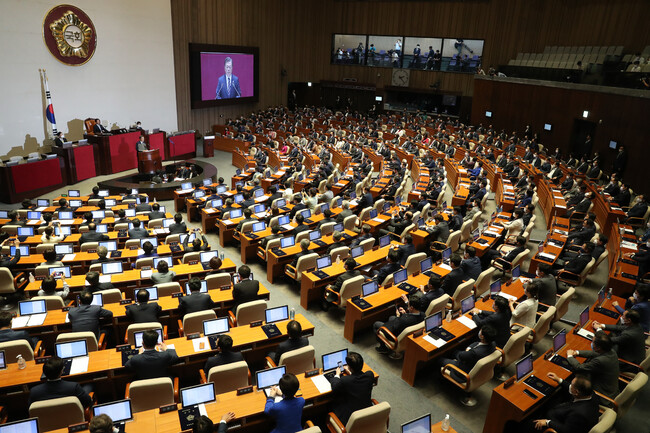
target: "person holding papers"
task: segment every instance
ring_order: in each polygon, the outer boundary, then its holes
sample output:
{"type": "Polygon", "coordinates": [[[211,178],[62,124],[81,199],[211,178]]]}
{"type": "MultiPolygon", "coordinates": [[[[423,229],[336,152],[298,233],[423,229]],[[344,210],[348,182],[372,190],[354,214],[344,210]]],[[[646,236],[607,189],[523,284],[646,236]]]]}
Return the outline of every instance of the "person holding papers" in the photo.
{"type": "Polygon", "coordinates": [[[100,319],[112,319],[114,313],[97,305],[91,305],[93,298],[92,292],[85,290],[80,293],[80,306],[71,308],[68,313],[68,317],[72,327],[72,332],[82,332],[89,331],[94,333],[97,338],[99,338],[100,330],[100,319]]]}
{"type": "Polygon", "coordinates": [[[57,356],[52,356],[46,360],[43,366],[43,373],[46,378],[46,382],[33,387],[30,391],[28,406],[35,402],[65,397],[77,397],[84,408],[89,407],[92,403],[92,399],[83,387],[75,382],[61,380],[61,376],[64,366],[63,360],[57,356]]]}
{"type": "Polygon", "coordinates": [[[27,331],[23,330],[12,330],[12,313],[9,311],[0,311],[0,343],[19,340],[27,340],[32,348],[35,347],[38,340],[36,337],[31,337],[27,331]]]}
{"type": "Polygon", "coordinates": [[[271,387],[270,392],[265,404],[264,413],[275,420],[276,426],[270,433],[294,433],[302,430],[301,422],[303,406],[305,402],[303,397],[294,397],[300,386],[300,382],[294,374],[288,373],[283,375],[279,382],[279,386],[275,386],[271,387]],[[275,403],[275,397],[282,397],[281,401],[275,403]]]}
{"type": "Polygon", "coordinates": [[[175,349],[169,349],[164,342],[158,342],[159,336],[158,332],[152,329],[144,331],[142,338],[142,346],[139,354],[134,356],[128,360],[124,366],[135,373],[137,380],[141,380],[165,377],[169,377],[169,367],[179,361],[175,349]]]}

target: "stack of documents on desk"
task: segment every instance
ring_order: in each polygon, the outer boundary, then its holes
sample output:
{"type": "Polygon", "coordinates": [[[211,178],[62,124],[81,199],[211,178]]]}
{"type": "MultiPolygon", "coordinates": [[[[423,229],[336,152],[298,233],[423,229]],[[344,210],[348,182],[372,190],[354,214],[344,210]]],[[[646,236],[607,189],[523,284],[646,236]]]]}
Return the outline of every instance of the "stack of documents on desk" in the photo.
{"type": "Polygon", "coordinates": [[[36,314],[21,316],[17,317],[12,320],[12,329],[27,327],[32,326],[38,326],[43,324],[46,317],[48,313],[39,313],[41,314],[36,314]]]}
{"type": "Polygon", "coordinates": [[[464,325],[470,329],[473,329],[477,327],[476,323],[470,318],[466,316],[461,316],[456,320],[459,322],[464,325]]]}
{"type": "Polygon", "coordinates": [[[70,374],[77,374],[84,373],[88,371],[89,361],[89,356],[79,357],[73,358],[70,369],[70,374]]]}
{"type": "Polygon", "coordinates": [[[331,391],[331,385],[328,379],[323,375],[317,375],[319,376],[314,376],[310,378],[320,393],[325,393],[331,391]]]}
{"type": "Polygon", "coordinates": [[[636,244],[626,241],[622,241],[620,245],[623,248],[630,249],[635,251],[638,249],[636,244]]]}
{"type": "Polygon", "coordinates": [[[432,337],[429,335],[425,335],[424,338],[424,340],[438,348],[441,347],[446,343],[445,340],[441,339],[436,339],[432,337]]]}
{"type": "Polygon", "coordinates": [[[554,261],[556,259],[556,255],[555,255],[548,253],[538,253],[538,256],[545,259],[550,261],[554,261]]]}

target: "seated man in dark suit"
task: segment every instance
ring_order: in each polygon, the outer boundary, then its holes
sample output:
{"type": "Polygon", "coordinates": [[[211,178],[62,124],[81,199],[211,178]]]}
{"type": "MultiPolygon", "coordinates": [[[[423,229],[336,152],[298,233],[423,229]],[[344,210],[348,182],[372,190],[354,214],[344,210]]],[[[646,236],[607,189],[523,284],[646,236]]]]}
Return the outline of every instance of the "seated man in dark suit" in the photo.
{"type": "Polygon", "coordinates": [[[43,372],[47,381],[44,383],[34,386],[30,391],[28,406],[35,402],[65,397],[77,397],[84,408],[91,406],[92,400],[88,393],[77,382],[66,381],[62,380],[61,376],[64,366],[64,361],[57,356],[52,356],[46,360],[43,366],[43,372]]]}
{"type": "Polygon", "coordinates": [[[647,211],[648,206],[645,195],[641,194],[635,198],[636,202],[630,209],[626,214],[628,218],[642,218],[647,211]]]}
{"type": "Polygon", "coordinates": [[[449,266],[453,269],[450,273],[443,277],[442,282],[442,288],[444,292],[450,296],[453,296],[457,288],[462,282],[465,278],[465,275],[461,267],[462,262],[461,257],[457,254],[453,254],[450,260],[449,266]]]}
{"type": "Polygon", "coordinates": [[[358,203],[358,209],[362,210],[373,205],[374,200],[372,195],[370,192],[370,188],[366,185],[363,189],[363,194],[358,203]]]}
{"type": "Polygon", "coordinates": [[[178,213],[177,212],[174,216],[174,223],[170,224],[168,228],[169,228],[169,234],[175,234],[186,233],[187,229],[186,225],[183,221],[183,219],[182,214],[178,213]]]}
{"type": "Polygon", "coordinates": [[[437,214],[434,218],[436,225],[432,227],[428,225],[426,230],[430,233],[430,239],[432,243],[435,242],[446,243],[448,239],[450,234],[450,230],[449,225],[441,214],[437,214]]]}
{"type": "Polygon", "coordinates": [[[111,258],[107,257],[109,252],[107,248],[104,246],[100,246],[97,250],[98,259],[91,260],[91,264],[114,262],[115,260],[111,258]]]}
{"type": "MultiPolygon", "coordinates": [[[[550,407],[541,419],[528,419],[521,423],[510,421],[506,424],[505,433],[529,433],[545,431],[549,429],[558,433],[588,433],[597,423],[599,419],[599,402],[592,389],[591,381],[584,376],[576,376],[571,380],[564,380],[551,371],[547,377],[560,384],[562,389],[560,398],[566,401],[547,405],[550,407]]],[[[535,413],[532,418],[536,418],[540,415],[535,413]]]]}
{"type": "Polygon", "coordinates": [[[350,247],[351,248],[358,246],[365,240],[370,239],[374,237],[371,233],[372,228],[371,226],[367,224],[363,224],[362,228],[361,229],[361,234],[355,239],[351,242],[350,247]]]}
{"type": "Polygon", "coordinates": [[[150,379],[164,377],[169,377],[169,367],[179,361],[175,349],[168,349],[164,342],[158,343],[159,334],[154,330],[147,330],[143,332],[142,343],[142,347],[139,354],[132,357],[128,360],[124,366],[128,369],[135,372],[136,378],[138,380],[150,379]],[[160,347],[160,351],[156,350],[160,347]]]}
{"type": "MultiPolygon", "coordinates": [[[[453,358],[442,358],[441,362],[442,370],[449,364],[453,365],[465,372],[469,373],[479,360],[491,354],[496,350],[495,339],[497,333],[495,329],[488,324],[480,325],[478,335],[479,341],[471,344],[464,350],[456,352],[453,358]]],[[[465,377],[451,369],[451,375],[460,382],[465,382],[465,377]]]]}
{"type": "Polygon", "coordinates": [[[422,287],[420,290],[423,294],[424,301],[428,308],[431,302],[446,294],[442,288],[442,281],[440,277],[436,275],[432,274],[430,277],[427,285],[422,287]]]}
{"type": "Polygon", "coordinates": [[[79,244],[82,245],[87,242],[96,242],[109,240],[109,237],[105,234],[96,232],[96,225],[93,221],[92,223],[88,224],[88,232],[81,234],[79,241],[79,244]]]}
{"type": "Polygon", "coordinates": [[[292,199],[292,202],[294,206],[291,210],[290,212],[290,216],[292,219],[303,210],[308,208],[307,207],[304,203],[302,203],[301,195],[299,194],[295,194],[292,199]]]}
{"type": "Polygon", "coordinates": [[[595,246],[592,242],[585,242],[581,248],[577,256],[566,261],[561,260],[557,259],[553,266],[563,267],[563,269],[554,269],[554,274],[558,274],[560,270],[568,271],[574,274],[579,275],[585,268],[592,258],[592,253],[595,246]]]}
{"type": "Polygon", "coordinates": [[[338,231],[334,231],[332,235],[333,243],[327,248],[326,253],[330,255],[332,251],[337,248],[345,246],[345,244],[341,241],[342,239],[342,232],[338,231]]]}
{"type": "Polygon", "coordinates": [[[256,300],[258,299],[259,285],[259,281],[255,280],[250,280],[251,271],[248,265],[242,265],[238,271],[241,281],[234,285],[232,293],[234,303],[232,311],[236,311],[238,306],[244,303],[256,300]]]}
{"type": "Polygon", "coordinates": [[[538,297],[539,303],[551,306],[555,306],[557,299],[556,300],[557,288],[557,282],[554,275],[551,272],[551,266],[545,263],[541,263],[538,267],[534,281],[538,281],[538,297]]]}
{"type": "Polygon", "coordinates": [[[126,315],[129,320],[134,323],[159,322],[159,317],[162,312],[161,306],[156,302],[149,303],[150,293],[144,289],[140,289],[136,295],[137,304],[127,305],[126,308],[126,315]]]}
{"type": "Polygon", "coordinates": [[[300,257],[307,255],[312,253],[313,252],[309,249],[310,243],[311,242],[307,239],[302,239],[299,244],[301,251],[296,254],[290,265],[291,266],[295,268],[297,264],[300,257]]]}
{"type": "Polygon", "coordinates": [[[213,309],[216,306],[208,293],[200,293],[201,285],[201,280],[193,276],[188,283],[191,293],[190,295],[179,298],[179,308],[181,316],[184,316],[189,313],[213,309]]]}
{"type": "Polygon", "coordinates": [[[191,230],[195,233],[195,237],[192,242],[191,246],[188,245],[188,241],[190,237],[191,233],[186,236],[183,240],[183,248],[184,252],[194,252],[209,251],[210,247],[207,239],[200,228],[198,228],[191,230]]]}
{"type": "Polygon", "coordinates": [[[345,375],[341,376],[342,371],[338,368],[335,375],[331,380],[332,393],[334,398],[334,407],[333,411],[340,421],[345,425],[348,421],[352,413],[358,410],[366,408],[372,405],[371,399],[374,382],[374,374],[370,371],[362,372],[364,361],[361,355],[356,352],[349,352],[346,359],[345,375]]]}
{"type": "MultiPolygon", "coordinates": [[[[611,340],[620,359],[638,365],[645,359],[645,335],[643,329],[640,324],[641,317],[637,310],[626,310],[622,318],[622,324],[607,325],[594,321],[592,325],[595,331],[611,331],[610,336],[611,340]]],[[[632,370],[633,366],[622,362],[621,361],[620,366],[622,371],[628,371],[632,370]]]]}
{"type": "Polygon", "coordinates": [[[500,251],[496,249],[490,249],[483,255],[482,264],[483,268],[489,267],[493,260],[497,261],[507,270],[511,269],[511,263],[515,260],[517,256],[525,250],[527,241],[525,237],[518,235],[515,241],[515,247],[509,250],[503,249],[500,251]]]}
{"type": "MultiPolygon", "coordinates": [[[[407,328],[423,321],[424,319],[424,312],[428,305],[421,294],[416,293],[407,298],[405,293],[401,298],[407,305],[407,310],[402,307],[397,307],[395,316],[390,316],[387,322],[376,321],[373,325],[373,329],[376,335],[381,327],[385,327],[396,337],[407,328]]],[[[390,352],[389,348],[377,337],[378,344],[375,348],[379,353],[386,354],[390,352]]]]}
{"type": "Polygon", "coordinates": [[[140,203],[135,205],[137,206],[135,208],[136,212],[148,212],[152,211],[152,205],[146,202],[147,198],[146,196],[139,196],[140,200],[140,203]]]}
{"type": "Polygon", "coordinates": [[[399,263],[400,256],[399,251],[395,248],[391,247],[387,255],[387,262],[375,273],[374,277],[379,285],[383,284],[384,280],[390,275],[399,270],[401,267],[399,263]]]}
{"type": "Polygon", "coordinates": [[[86,274],[86,280],[88,284],[85,289],[91,293],[98,292],[96,291],[106,290],[114,288],[111,282],[101,283],[99,281],[100,277],[99,273],[95,271],[91,271],[86,274]]]}
{"type": "Polygon", "coordinates": [[[587,218],[583,222],[582,226],[578,229],[571,231],[568,236],[567,239],[568,242],[574,244],[583,244],[588,241],[592,239],[596,231],[595,225],[593,221],[587,218]]]}
{"type": "Polygon", "coordinates": [[[141,221],[137,218],[132,219],[133,228],[128,231],[128,235],[130,239],[141,239],[145,238],[149,236],[149,231],[145,228],[141,227],[141,221]]]}
{"type": "Polygon", "coordinates": [[[302,336],[302,326],[298,321],[292,320],[287,325],[287,333],[289,337],[288,339],[279,344],[275,352],[268,353],[268,356],[278,365],[280,358],[284,353],[304,347],[309,344],[308,338],[302,336]]]}
{"type": "Polygon", "coordinates": [[[508,300],[502,296],[497,296],[493,305],[494,312],[486,311],[482,311],[476,308],[472,310],[473,320],[480,328],[488,325],[493,329],[495,333],[491,341],[494,341],[498,347],[503,348],[507,342],[510,336],[510,325],[511,311],[508,300]]]}
{"type": "Polygon", "coordinates": [[[68,202],[65,198],[61,198],[58,203],[59,203],[59,207],[55,210],[58,212],[63,211],[72,211],[72,208],[68,206],[68,202]]]}
{"type": "Polygon", "coordinates": [[[0,343],[19,340],[24,340],[28,341],[31,347],[34,349],[38,340],[36,337],[31,337],[27,331],[23,330],[15,330],[11,329],[12,323],[12,313],[9,311],[0,311],[0,343]]]}
{"type": "Polygon", "coordinates": [[[464,258],[461,263],[461,268],[465,276],[472,279],[477,280],[481,272],[481,264],[480,260],[476,255],[476,249],[470,245],[465,248],[464,258]]]}
{"type": "Polygon", "coordinates": [[[80,306],[71,308],[68,312],[68,317],[72,328],[72,332],[80,332],[89,331],[94,333],[97,338],[99,338],[100,330],[100,319],[112,319],[113,313],[97,305],[91,305],[93,298],[92,292],[85,290],[80,293],[80,306]]]}
{"type": "MultiPolygon", "coordinates": [[[[347,258],[344,265],[345,269],[345,272],[337,277],[337,282],[327,287],[336,292],[340,293],[343,283],[347,280],[355,277],[360,275],[362,273],[360,271],[355,269],[357,266],[357,262],[351,258],[347,258]]],[[[322,306],[325,311],[330,308],[330,303],[334,302],[337,297],[328,291],[325,291],[325,298],[322,306]]]]}
{"type": "Polygon", "coordinates": [[[109,132],[101,123],[100,119],[95,119],[95,123],[93,126],[93,132],[96,134],[108,133],[109,132]]]}
{"type": "Polygon", "coordinates": [[[151,206],[151,211],[148,215],[149,221],[156,219],[163,219],[166,217],[165,213],[160,211],[160,204],[156,202],[154,202],[151,206]]]}
{"type": "Polygon", "coordinates": [[[293,231],[294,235],[296,235],[301,232],[310,230],[309,226],[308,225],[304,223],[304,218],[302,214],[298,214],[295,218],[296,223],[299,224],[295,227],[293,231]]]}
{"type": "Polygon", "coordinates": [[[114,224],[119,224],[130,223],[131,219],[127,217],[126,218],[126,213],[124,209],[119,209],[115,212],[117,216],[115,219],[114,224]]]}
{"type": "Polygon", "coordinates": [[[619,368],[618,356],[614,349],[611,338],[605,332],[597,332],[594,337],[592,344],[593,351],[585,350],[567,350],[567,359],[575,374],[590,375],[594,390],[604,395],[613,399],[619,392],[618,384],[619,368]],[[586,359],[582,364],[574,357],[582,357],[586,359]]]}
{"type": "Polygon", "coordinates": [[[217,342],[218,350],[219,350],[217,354],[208,358],[204,366],[204,371],[207,377],[211,368],[235,362],[244,361],[243,355],[239,352],[232,352],[233,340],[229,335],[225,334],[219,336],[217,342]]]}
{"type": "Polygon", "coordinates": [[[380,229],[379,233],[381,237],[382,236],[392,233],[392,234],[401,235],[404,230],[412,223],[411,221],[413,216],[412,212],[408,211],[404,213],[403,217],[399,215],[396,215],[390,220],[386,229],[380,229]]]}
{"type": "Polygon", "coordinates": [[[284,236],[280,233],[281,229],[281,228],[278,224],[274,224],[276,225],[271,226],[271,232],[272,234],[261,239],[260,243],[260,247],[266,250],[266,246],[270,240],[278,239],[283,237],[284,236]]]}
{"type": "Polygon", "coordinates": [[[398,250],[400,255],[400,265],[404,267],[409,256],[416,253],[415,247],[413,244],[413,240],[412,235],[409,233],[404,236],[404,245],[399,246],[398,250]]]}

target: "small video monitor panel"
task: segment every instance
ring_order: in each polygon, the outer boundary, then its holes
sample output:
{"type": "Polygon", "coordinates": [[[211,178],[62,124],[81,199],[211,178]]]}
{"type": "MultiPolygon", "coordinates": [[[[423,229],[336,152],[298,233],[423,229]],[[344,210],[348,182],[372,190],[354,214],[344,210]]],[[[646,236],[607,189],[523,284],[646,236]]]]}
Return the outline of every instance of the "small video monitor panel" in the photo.
{"type": "Polygon", "coordinates": [[[0,433],[39,433],[38,418],[33,418],[7,423],[0,425],[0,433]]]}
{"type": "Polygon", "coordinates": [[[566,331],[567,330],[563,329],[554,336],[553,341],[553,349],[556,354],[566,343],[566,331]]]}
{"type": "Polygon", "coordinates": [[[265,322],[268,324],[285,320],[289,319],[288,305],[277,307],[265,310],[265,322]]]}
{"type": "Polygon", "coordinates": [[[431,433],[431,417],[430,413],[406,423],[401,426],[401,433],[431,433]]]}
{"type": "Polygon", "coordinates": [[[190,387],[181,389],[181,399],[183,408],[213,401],[215,400],[215,392],[213,383],[209,383],[190,387]]]}
{"type": "MultiPolygon", "coordinates": [[[[134,332],[135,347],[139,349],[139,348],[143,346],[143,341],[142,343],[144,332],[145,331],[134,332]]],[[[155,329],[155,330],[158,334],[158,338],[157,343],[160,344],[163,342],[163,338],[162,331],[161,329],[155,329]]]]}
{"type": "Polygon", "coordinates": [[[19,301],[19,312],[20,316],[24,316],[29,315],[45,313],[47,312],[46,305],[46,300],[34,300],[30,301],[19,301]]]}
{"type": "Polygon", "coordinates": [[[473,295],[461,300],[461,310],[462,314],[464,314],[474,308],[475,302],[474,303],[474,299],[473,295]]]}
{"type": "Polygon", "coordinates": [[[527,355],[527,356],[516,363],[516,377],[518,381],[522,379],[531,372],[533,371],[533,358],[532,354],[527,355]]]}
{"type": "Polygon", "coordinates": [[[229,321],[228,317],[222,317],[217,319],[207,320],[203,322],[203,326],[204,336],[221,334],[229,332],[229,321]]]}
{"type": "Polygon", "coordinates": [[[258,371],[256,374],[256,378],[257,388],[260,389],[270,388],[272,386],[278,385],[279,381],[286,372],[286,367],[284,366],[258,371]]]}
{"type": "Polygon", "coordinates": [[[55,346],[56,353],[58,357],[66,359],[87,356],[88,353],[87,348],[87,344],[86,340],[76,340],[74,341],[65,342],[61,343],[56,343],[55,346]]]}
{"type": "Polygon", "coordinates": [[[436,313],[429,316],[425,319],[425,330],[427,333],[441,326],[442,324],[442,312],[440,311],[436,313]]]}
{"type": "Polygon", "coordinates": [[[432,266],[433,262],[431,257],[428,257],[420,262],[420,268],[421,272],[425,272],[432,268],[432,266]]]}
{"type": "Polygon", "coordinates": [[[378,282],[373,280],[362,285],[362,293],[363,297],[366,297],[374,293],[378,292],[378,282]]]}
{"type": "Polygon", "coordinates": [[[331,257],[330,255],[326,255],[317,259],[317,261],[316,266],[318,270],[331,266],[331,257]]]}
{"type": "Polygon", "coordinates": [[[406,280],[408,276],[407,271],[408,273],[407,269],[401,269],[393,274],[394,284],[396,285],[406,281],[406,280]]]}
{"type": "Polygon", "coordinates": [[[115,402],[93,406],[93,416],[104,414],[108,415],[114,424],[121,423],[131,420],[133,417],[132,412],[131,401],[130,399],[126,399],[115,402]]]}
{"type": "Polygon", "coordinates": [[[324,372],[335,370],[339,365],[340,362],[342,367],[343,366],[347,365],[346,358],[348,354],[348,348],[322,355],[322,363],[324,372]]]}

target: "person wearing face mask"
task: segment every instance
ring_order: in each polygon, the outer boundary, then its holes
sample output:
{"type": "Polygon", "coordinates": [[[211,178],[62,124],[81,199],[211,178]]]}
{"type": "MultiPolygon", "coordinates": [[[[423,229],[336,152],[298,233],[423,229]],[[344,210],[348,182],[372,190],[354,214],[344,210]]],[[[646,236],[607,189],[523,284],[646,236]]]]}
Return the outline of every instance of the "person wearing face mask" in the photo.
{"type": "Polygon", "coordinates": [[[640,323],[645,332],[650,332],[650,303],[649,299],[650,295],[650,285],[639,283],[636,288],[632,297],[627,298],[624,309],[620,306],[617,301],[612,302],[612,306],[621,314],[627,309],[631,309],[638,312],[640,316],[640,323]]]}
{"type": "Polygon", "coordinates": [[[562,390],[558,395],[563,401],[547,406],[551,408],[544,414],[546,418],[536,419],[528,419],[522,422],[509,421],[506,425],[504,432],[509,433],[525,433],[545,431],[551,429],[558,433],[588,433],[599,420],[599,405],[590,380],[583,376],[576,376],[571,381],[561,379],[556,373],[548,372],[547,377],[561,385],[562,390]]]}
{"type": "Polygon", "coordinates": [[[567,350],[567,359],[573,371],[577,375],[590,375],[594,390],[604,395],[613,399],[619,393],[618,384],[619,368],[618,355],[614,350],[611,338],[605,332],[597,332],[591,344],[592,350],[567,350]],[[576,358],[576,357],[587,358],[582,364],[576,358]]]}
{"type": "Polygon", "coordinates": [[[63,143],[65,142],[65,137],[62,132],[63,131],[58,131],[55,135],[54,142],[54,146],[59,147],[63,147],[63,143]]]}
{"type": "Polygon", "coordinates": [[[629,363],[620,362],[620,367],[622,371],[632,371],[634,367],[627,363],[640,364],[645,357],[645,337],[643,329],[640,324],[640,314],[636,311],[631,309],[626,311],[621,318],[622,324],[616,325],[607,325],[595,321],[591,324],[596,332],[610,331],[610,336],[620,359],[629,363]]]}
{"type": "Polygon", "coordinates": [[[650,239],[646,243],[646,248],[639,248],[638,252],[634,253],[625,253],[623,256],[630,259],[635,261],[638,266],[638,276],[643,277],[650,269],[650,239]]]}

